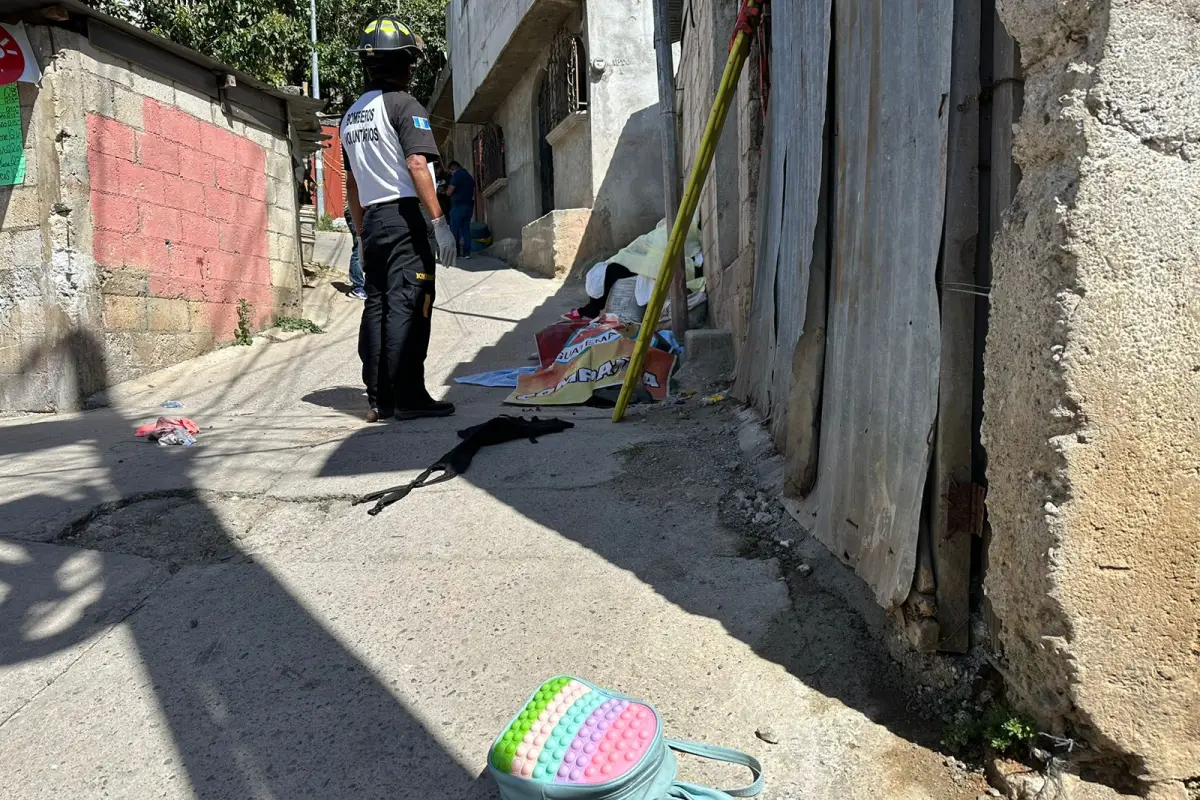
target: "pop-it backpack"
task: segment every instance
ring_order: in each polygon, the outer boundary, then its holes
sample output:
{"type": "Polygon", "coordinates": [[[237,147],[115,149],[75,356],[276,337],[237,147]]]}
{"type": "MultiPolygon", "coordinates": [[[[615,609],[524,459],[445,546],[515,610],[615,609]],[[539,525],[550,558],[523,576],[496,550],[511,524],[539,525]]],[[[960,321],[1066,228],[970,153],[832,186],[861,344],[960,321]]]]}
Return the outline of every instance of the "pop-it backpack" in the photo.
{"type": "Polygon", "coordinates": [[[654,707],[602,689],[575,677],[559,676],[542,685],[492,745],[488,768],[499,786],[502,800],[720,800],[758,795],[764,786],[760,762],[742,752],[708,745],[665,739],[660,719],[654,707]],[[720,791],[675,780],[677,767],[672,750],[749,767],[756,778],[752,785],[740,789],[720,791]]]}

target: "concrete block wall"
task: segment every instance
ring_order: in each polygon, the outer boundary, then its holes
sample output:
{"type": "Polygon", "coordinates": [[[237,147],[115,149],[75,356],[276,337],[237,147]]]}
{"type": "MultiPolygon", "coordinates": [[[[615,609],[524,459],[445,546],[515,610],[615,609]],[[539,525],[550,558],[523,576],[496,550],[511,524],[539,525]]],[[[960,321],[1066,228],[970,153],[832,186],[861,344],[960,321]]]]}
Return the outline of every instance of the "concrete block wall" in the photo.
{"type": "Polygon", "coordinates": [[[156,366],[159,358],[185,358],[216,343],[231,341],[238,326],[238,301],[250,303],[256,328],[270,322],[274,306],[266,197],[266,155],[261,145],[150,97],[137,97],[111,119],[96,113],[87,114],[87,145],[93,232],[93,256],[101,274],[106,338],[116,351],[109,366],[118,380],[125,373],[156,366]],[[148,341],[137,343],[138,335],[149,333],[148,341]],[[171,336],[170,347],[162,339],[171,336]]]}
{"type": "Polygon", "coordinates": [[[0,411],[43,411],[78,405],[79,398],[103,387],[104,374],[98,330],[102,313],[97,276],[89,255],[90,225],[86,162],[81,143],[84,139],[83,104],[71,65],[55,59],[57,31],[34,26],[28,28],[31,45],[44,73],[42,85],[18,84],[27,172],[21,185],[0,187],[0,411]]]}
{"type": "Polygon", "coordinates": [[[26,137],[28,169],[24,186],[0,190],[0,251],[8,268],[0,272],[0,311],[6,312],[0,340],[0,411],[51,410],[77,406],[83,396],[108,385],[200,354],[234,338],[238,300],[250,302],[255,329],[299,308],[301,282],[290,149],[287,139],[227,118],[218,104],[155,73],[92,48],[85,39],[66,30],[32,27],[31,36],[46,74],[41,88],[22,86],[22,102],[30,121],[26,137]]]}
{"type": "Polygon", "coordinates": [[[1194,86],[1200,67],[1200,17],[1189,0],[1077,1],[1003,0],[1000,18],[1021,46],[1025,100],[1013,150],[1023,176],[993,249],[990,328],[986,347],[983,439],[988,458],[988,510],[992,531],[985,590],[1000,621],[1001,666],[1022,703],[1046,726],[1089,741],[1091,757],[1119,764],[1146,783],[1145,796],[1184,798],[1184,782],[1200,775],[1200,363],[1200,100],[1194,86]]]}

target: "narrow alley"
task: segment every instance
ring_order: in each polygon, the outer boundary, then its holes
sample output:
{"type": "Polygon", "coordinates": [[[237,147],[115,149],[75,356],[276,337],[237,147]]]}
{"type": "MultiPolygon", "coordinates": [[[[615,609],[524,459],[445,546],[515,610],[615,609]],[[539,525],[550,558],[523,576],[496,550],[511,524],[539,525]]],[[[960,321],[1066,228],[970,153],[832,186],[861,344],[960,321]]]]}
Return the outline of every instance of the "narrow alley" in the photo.
{"type": "MultiPolygon", "coordinates": [[[[987,787],[934,753],[939,723],[923,720],[889,676],[895,669],[871,632],[869,595],[821,546],[794,542],[810,566],[793,578],[794,608],[777,559],[746,556],[745,530],[726,524],[735,491],[754,493],[754,469],[737,445],[737,414],[727,406],[670,405],[613,425],[602,410],[562,411],[577,427],[534,443],[517,442],[482,451],[465,477],[414,494],[373,518],[351,498],[410,478],[454,444],[455,431],[501,412],[501,390],[456,385],[446,391],[461,409],[455,418],[364,427],[354,347],[359,307],[325,285],[309,293],[306,311],[327,333],[226,349],[109,389],[104,408],[47,418],[10,418],[0,423],[0,582],[0,797],[490,798],[497,795],[484,770],[489,742],[534,685],[555,674],[577,674],[656,704],[671,734],[744,749],[764,761],[770,798],[975,798],[987,787]],[[157,414],[166,399],[178,400],[203,429],[195,448],[156,447],[133,439],[132,428],[157,414]]],[[[577,289],[481,258],[439,273],[439,318],[430,355],[431,384],[528,359],[534,332],[569,307],[577,289]]],[[[684,774],[721,785],[745,782],[740,771],[684,761],[684,774]]]]}
{"type": "Polygon", "coordinates": [[[0,0],[0,800],[730,800],[1200,800],[1200,93],[1199,0],[0,0]]]}

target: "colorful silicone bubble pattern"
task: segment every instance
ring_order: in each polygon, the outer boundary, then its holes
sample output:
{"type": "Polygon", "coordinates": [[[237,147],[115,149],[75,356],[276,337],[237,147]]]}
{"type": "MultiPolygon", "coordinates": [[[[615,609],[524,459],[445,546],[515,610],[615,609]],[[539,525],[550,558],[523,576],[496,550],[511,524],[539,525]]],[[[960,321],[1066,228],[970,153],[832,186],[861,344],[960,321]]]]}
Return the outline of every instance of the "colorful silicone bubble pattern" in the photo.
{"type": "Polygon", "coordinates": [[[549,765],[561,745],[564,751],[569,741],[556,732],[562,718],[568,714],[572,706],[582,697],[592,691],[585,685],[576,681],[571,681],[557,693],[540,713],[520,743],[509,770],[511,774],[538,780],[547,780],[555,774],[549,765]]]}
{"type": "Polygon", "coordinates": [[[569,766],[565,763],[569,750],[581,728],[595,711],[608,697],[604,692],[591,692],[578,700],[560,721],[554,732],[556,743],[552,757],[545,757],[543,776],[548,779],[556,777],[562,780],[569,772],[569,766]]]}
{"type": "Polygon", "coordinates": [[[657,730],[657,718],[652,709],[638,703],[631,703],[626,705],[609,725],[578,782],[590,784],[601,783],[616,779],[634,767],[647,752],[657,730]]]}
{"type": "Polygon", "coordinates": [[[496,767],[504,772],[510,772],[512,762],[520,745],[541,713],[554,698],[560,690],[572,682],[571,678],[561,677],[550,680],[542,686],[496,743],[493,749],[493,762],[496,767]]]}
{"type": "Polygon", "coordinates": [[[570,678],[557,678],[543,685],[493,747],[493,764],[504,772],[536,781],[572,784],[600,784],[616,779],[629,772],[646,756],[658,730],[658,719],[652,708],[607,694],[570,678]]]}

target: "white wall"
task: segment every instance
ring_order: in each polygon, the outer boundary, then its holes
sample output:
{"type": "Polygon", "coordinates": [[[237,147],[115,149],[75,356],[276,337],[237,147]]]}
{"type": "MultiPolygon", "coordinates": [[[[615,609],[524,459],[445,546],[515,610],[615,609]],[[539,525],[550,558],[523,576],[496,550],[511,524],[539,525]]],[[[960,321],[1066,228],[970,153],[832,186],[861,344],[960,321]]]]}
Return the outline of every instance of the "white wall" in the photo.
{"type": "Polygon", "coordinates": [[[597,223],[607,227],[608,242],[600,241],[601,249],[618,248],[651,229],[664,214],[662,183],[663,163],[658,105],[657,68],[653,42],[653,0],[592,0],[586,4],[586,39],[588,61],[604,60],[604,72],[591,71],[590,107],[592,179],[597,223]]]}

